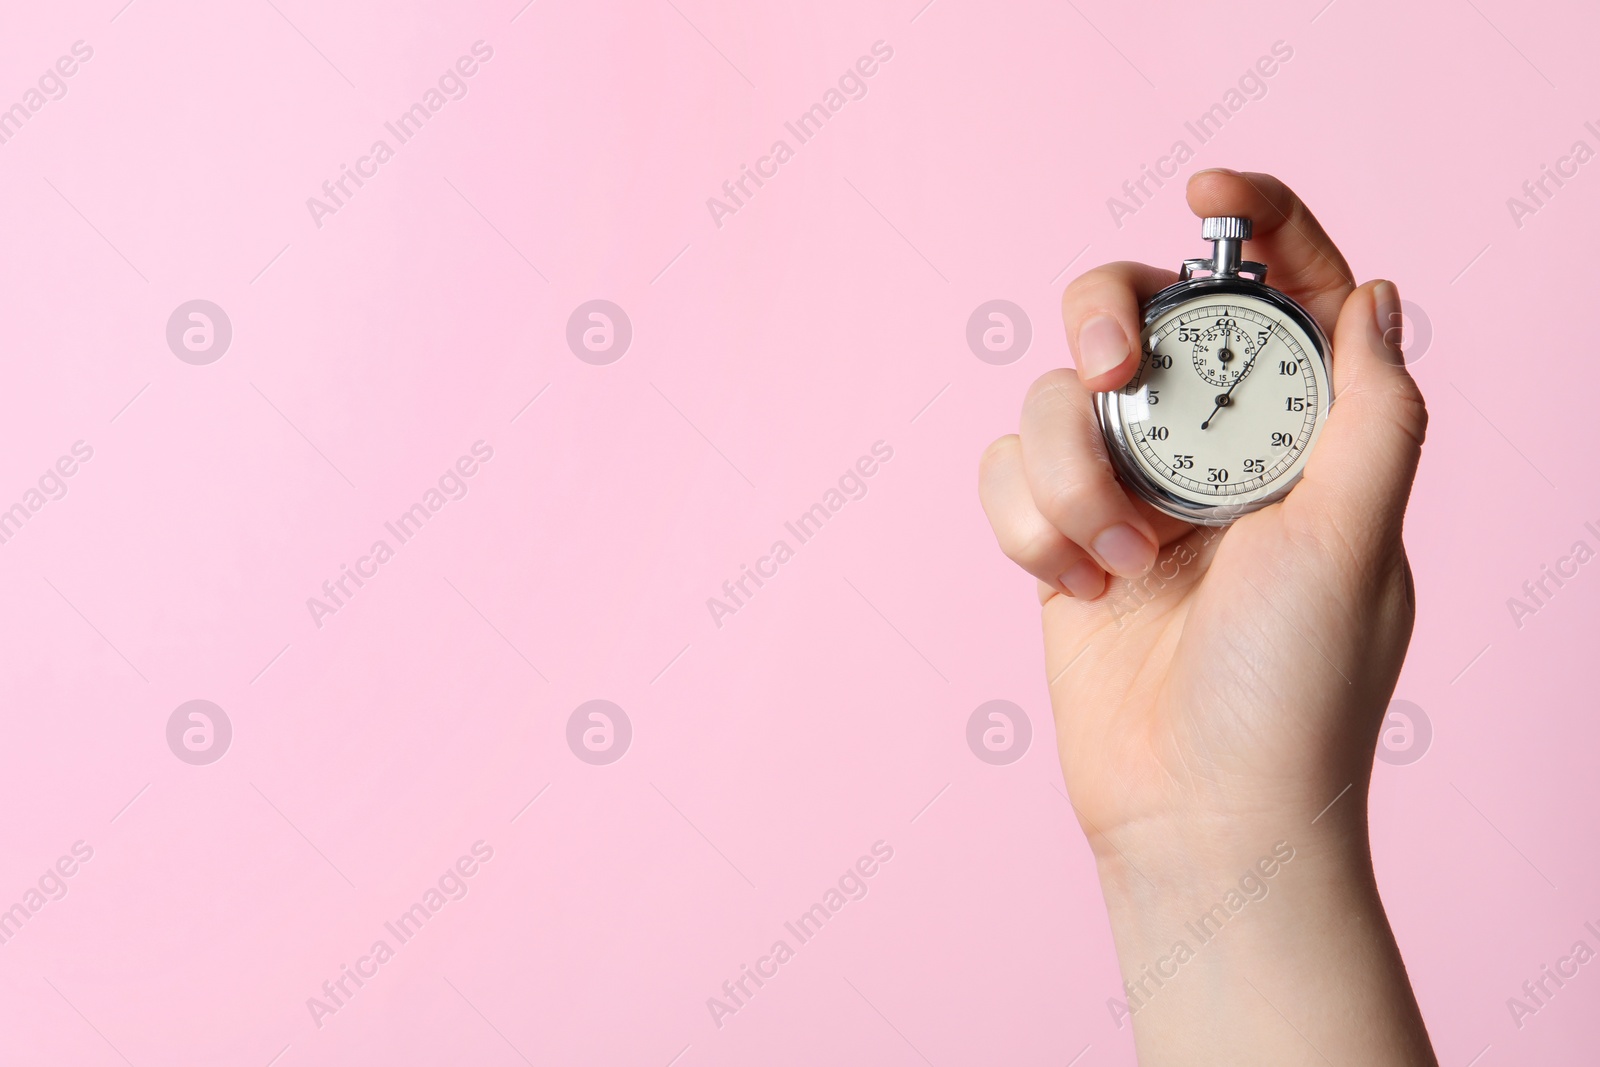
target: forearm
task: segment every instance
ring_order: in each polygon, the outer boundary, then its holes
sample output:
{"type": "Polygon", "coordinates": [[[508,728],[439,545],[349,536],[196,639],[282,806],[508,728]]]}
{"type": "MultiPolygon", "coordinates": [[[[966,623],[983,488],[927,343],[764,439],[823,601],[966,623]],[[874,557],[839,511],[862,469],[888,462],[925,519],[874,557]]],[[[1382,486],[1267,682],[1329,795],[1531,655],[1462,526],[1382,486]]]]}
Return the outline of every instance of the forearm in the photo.
{"type": "Polygon", "coordinates": [[[1095,842],[1101,877],[1124,980],[1124,993],[1108,1005],[1120,1028],[1132,1024],[1142,1067],[1260,1064],[1361,1064],[1365,1067],[1432,1067],[1437,1064],[1373,879],[1363,823],[1342,825],[1327,819],[1301,833],[1234,823],[1179,833],[1166,828],[1138,829],[1095,842]]]}

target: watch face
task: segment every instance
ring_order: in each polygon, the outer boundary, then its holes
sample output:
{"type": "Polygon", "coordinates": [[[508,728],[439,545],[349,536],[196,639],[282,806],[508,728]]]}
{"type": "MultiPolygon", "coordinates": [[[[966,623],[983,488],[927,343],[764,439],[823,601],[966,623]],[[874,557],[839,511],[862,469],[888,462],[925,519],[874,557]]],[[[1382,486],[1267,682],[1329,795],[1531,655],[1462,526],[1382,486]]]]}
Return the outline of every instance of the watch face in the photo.
{"type": "Polygon", "coordinates": [[[1326,416],[1331,393],[1319,329],[1293,305],[1262,286],[1263,296],[1241,291],[1200,291],[1153,316],[1142,331],[1142,360],[1136,376],[1123,389],[1102,396],[1102,415],[1112,421],[1111,444],[1136,488],[1162,510],[1196,521],[1224,521],[1279,498],[1300,474],[1326,416]]]}

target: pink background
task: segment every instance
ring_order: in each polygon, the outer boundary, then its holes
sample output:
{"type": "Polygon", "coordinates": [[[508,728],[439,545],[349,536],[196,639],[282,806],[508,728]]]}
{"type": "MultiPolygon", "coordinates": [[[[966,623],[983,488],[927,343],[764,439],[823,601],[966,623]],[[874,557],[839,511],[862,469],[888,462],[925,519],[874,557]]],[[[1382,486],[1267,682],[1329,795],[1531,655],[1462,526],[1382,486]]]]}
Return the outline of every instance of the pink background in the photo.
{"type": "Polygon", "coordinates": [[[1600,120],[1594,15],[1585,5],[1310,3],[713,3],[706,0],[415,2],[99,0],[10,9],[0,44],[0,107],[18,101],[80,39],[94,54],[0,149],[5,254],[0,257],[0,508],[19,502],[79,439],[94,453],[0,550],[5,649],[0,908],[16,903],[79,840],[94,854],[0,949],[0,1043],[6,1062],[244,1064],[1131,1064],[1133,1045],[1105,1008],[1119,983],[1091,861],[1059,789],[1032,584],[997,552],[974,495],[977,452],[1013,426],[1026,383],[1067,358],[1055,303],[1071,275],[1122,257],[1170,265],[1204,250],[1176,178],[1118,228],[1105,202],[1159,157],[1278,40],[1294,53],[1190,163],[1275,171],[1308,199],[1362,278],[1392,277],[1431,325],[1414,367],[1434,416],[1408,528],[1421,607],[1399,693],[1432,719],[1433,746],[1418,763],[1378,766],[1373,801],[1378,872],[1443,1064],[1580,1063],[1594,1059],[1600,964],[1591,964],[1519,1031],[1504,1003],[1600,920],[1594,667],[1600,563],[1589,563],[1519,629],[1506,603],[1596,525],[1599,365],[1572,328],[1593,306],[1600,163],[1589,163],[1519,228],[1505,202],[1600,120]],[[720,1029],[705,1005],[879,839],[895,850],[869,886],[720,1029]],[[480,439],[494,459],[320,629],[305,604],[480,439]],[[494,859],[320,1029],[305,1005],[479,839],[494,859]],[[881,439],[894,458],[736,614],[714,626],[706,603],[881,439]],[[320,229],[305,205],[481,39],[494,57],[320,229]],[[1008,767],[979,762],[964,740],[969,713],[990,699],[1015,700],[1033,721],[1033,747],[1008,767]],[[972,309],[994,298],[1025,308],[1035,339],[1009,366],[980,362],[964,340],[972,309]],[[592,698],[625,708],[634,736],[621,761],[592,767],[566,745],[568,715],[592,698]],[[564,341],[568,316],[592,298],[625,308],[633,342],[610,366],[579,361],[564,341]],[[167,748],[168,716],[194,698],[223,707],[234,735],[221,761],[193,767],[167,748]],[[227,311],[233,343],[208,366],[180,361],[164,337],[172,310],[199,297],[227,311]],[[809,144],[783,130],[880,39],[894,54],[809,144]],[[720,228],[705,201],[783,136],[796,155],[720,228]]]}

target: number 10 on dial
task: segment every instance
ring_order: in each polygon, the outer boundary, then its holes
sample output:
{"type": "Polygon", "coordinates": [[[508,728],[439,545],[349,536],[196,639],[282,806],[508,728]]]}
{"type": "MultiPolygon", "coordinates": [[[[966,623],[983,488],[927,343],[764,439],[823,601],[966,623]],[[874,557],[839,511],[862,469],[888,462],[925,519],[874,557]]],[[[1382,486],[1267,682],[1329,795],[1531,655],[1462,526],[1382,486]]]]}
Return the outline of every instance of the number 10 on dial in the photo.
{"type": "Polygon", "coordinates": [[[1204,220],[1202,235],[1215,244],[1213,259],[1186,260],[1179,282],[1156,294],[1144,308],[1140,366],[1134,378],[1121,390],[1096,394],[1096,412],[1112,461],[1122,481],[1157,509],[1195,524],[1221,525],[1283,498],[1298,479],[1326,418],[1332,398],[1328,366],[1329,342],[1313,318],[1292,299],[1265,284],[1266,266],[1240,260],[1242,242],[1251,236],[1249,219],[1211,218],[1204,220]]]}

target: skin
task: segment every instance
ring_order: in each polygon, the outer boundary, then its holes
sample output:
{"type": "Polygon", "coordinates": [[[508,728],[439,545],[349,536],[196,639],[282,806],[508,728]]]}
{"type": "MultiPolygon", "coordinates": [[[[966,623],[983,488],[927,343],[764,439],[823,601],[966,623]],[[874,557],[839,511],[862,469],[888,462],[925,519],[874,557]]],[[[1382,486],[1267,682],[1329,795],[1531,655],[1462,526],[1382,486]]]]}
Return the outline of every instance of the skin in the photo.
{"type": "Polygon", "coordinates": [[[1306,307],[1332,339],[1334,403],[1301,480],[1285,500],[1243,517],[1225,531],[1194,527],[1151,510],[1115,480],[1090,405],[1090,393],[1123,386],[1138,368],[1139,304],[1177,278],[1169,271],[1132,263],[1109,263],[1076,279],[1062,296],[1063,320],[1078,370],[1054,369],[1030,387],[1018,433],[995,440],[980,462],[980,496],[1003,552],[1038,579],[1047,668],[1065,782],[1098,866],[1126,987],[1108,1006],[1119,1027],[1132,1025],[1141,1064],[1288,1064],[1435,1065],[1435,1058],[1376,888],[1368,841],[1366,799],[1377,738],[1415,620],[1413,586],[1400,534],[1427,422],[1424,401],[1398,354],[1399,295],[1391,282],[1355,284],[1343,257],[1299,198],[1272,176],[1211,169],[1189,179],[1187,201],[1197,216],[1241,216],[1255,221],[1245,258],[1269,264],[1272,283],[1306,307]],[[1236,890],[1220,933],[1192,925],[1236,890]],[[1128,351],[1119,361],[1106,317],[1120,326],[1128,351]]]}

